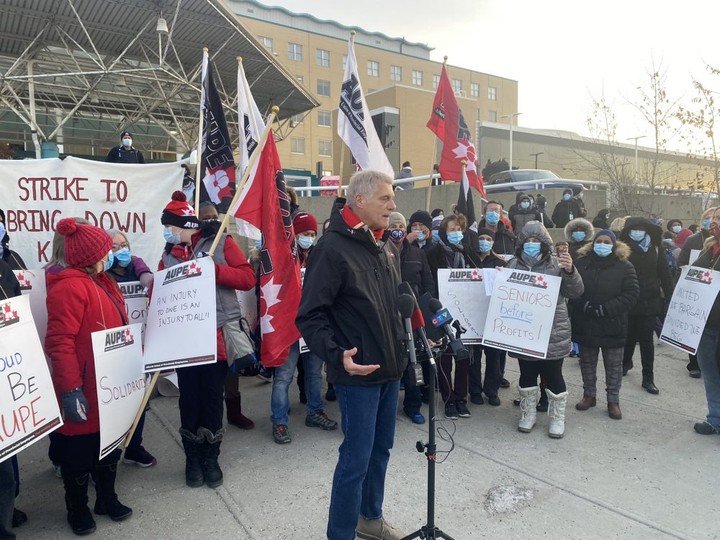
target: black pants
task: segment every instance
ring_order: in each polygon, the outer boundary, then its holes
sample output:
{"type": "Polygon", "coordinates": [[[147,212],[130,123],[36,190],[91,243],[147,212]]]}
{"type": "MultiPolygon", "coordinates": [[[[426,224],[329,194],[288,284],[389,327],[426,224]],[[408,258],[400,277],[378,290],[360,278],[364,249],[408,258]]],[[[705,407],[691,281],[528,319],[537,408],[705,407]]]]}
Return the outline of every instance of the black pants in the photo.
{"type": "Polygon", "coordinates": [[[483,392],[488,397],[497,397],[502,379],[500,364],[501,350],[490,347],[476,346],[470,346],[472,357],[469,372],[469,392],[471,396],[480,397],[483,392]],[[482,358],[484,350],[486,360],[484,382],[482,378],[482,358]]]}
{"type": "Polygon", "coordinates": [[[562,374],[563,358],[555,359],[537,359],[531,360],[518,358],[520,373],[519,386],[522,388],[530,388],[538,385],[538,376],[543,376],[546,386],[546,388],[555,394],[558,394],[566,391],[566,385],[562,374]]]}
{"type": "Polygon", "coordinates": [[[180,392],[179,405],[182,428],[196,435],[198,428],[203,427],[215,434],[223,427],[223,400],[224,382],[227,370],[227,362],[219,361],[211,364],[182,368],[177,370],[178,382],[180,392]]]}
{"type": "Polygon", "coordinates": [[[623,368],[626,370],[633,368],[633,359],[636,343],[639,343],[640,349],[643,376],[653,376],[654,356],[654,340],[653,335],[655,328],[656,315],[630,315],[628,319],[628,335],[624,351],[623,364],[623,368]]]}
{"type": "Polygon", "coordinates": [[[76,478],[92,472],[95,467],[117,463],[121,454],[120,450],[116,449],[100,461],[99,459],[100,441],[100,433],[73,435],[54,434],[50,442],[52,454],[56,464],[61,466],[63,477],[76,478]]]}
{"type": "Polygon", "coordinates": [[[15,535],[12,531],[12,519],[14,507],[15,495],[15,480],[11,460],[6,460],[0,463],[0,538],[5,539],[14,539],[15,535]]]}

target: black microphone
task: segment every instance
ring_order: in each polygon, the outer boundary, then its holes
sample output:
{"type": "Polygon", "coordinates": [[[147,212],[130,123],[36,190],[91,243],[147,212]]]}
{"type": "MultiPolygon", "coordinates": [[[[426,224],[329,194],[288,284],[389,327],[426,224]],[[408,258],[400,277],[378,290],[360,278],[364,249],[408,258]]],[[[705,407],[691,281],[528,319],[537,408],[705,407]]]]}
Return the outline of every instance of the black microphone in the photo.
{"type": "Polygon", "coordinates": [[[429,359],[433,360],[433,352],[426,333],[426,322],[422,310],[414,293],[412,286],[407,282],[402,282],[398,287],[400,295],[404,294],[412,297],[414,302],[411,321],[413,331],[417,332],[421,343],[425,353],[429,359]]]}
{"type": "Polygon", "coordinates": [[[470,358],[470,353],[463,343],[453,331],[451,324],[454,319],[447,309],[443,307],[441,302],[435,298],[431,298],[428,302],[428,308],[434,313],[431,320],[434,327],[442,330],[446,337],[448,338],[450,347],[457,360],[465,360],[470,358]]]}
{"type": "Polygon", "coordinates": [[[424,382],[421,366],[417,362],[413,335],[412,322],[412,317],[415,303],[413,297],[407,294],[400,294],[398,300],[398,308],[403,319],[404,328],[406,336],[407,345],[410,361],[406,374],[406,383],[412,386],[422,386],[424,382]]]}

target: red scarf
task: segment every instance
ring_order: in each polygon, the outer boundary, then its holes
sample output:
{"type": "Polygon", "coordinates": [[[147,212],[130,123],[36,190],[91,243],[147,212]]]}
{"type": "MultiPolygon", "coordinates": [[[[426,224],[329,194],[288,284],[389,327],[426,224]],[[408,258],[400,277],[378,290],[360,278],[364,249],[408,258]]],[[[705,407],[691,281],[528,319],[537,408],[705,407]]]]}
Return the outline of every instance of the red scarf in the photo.
{"type": "MultiPolygon", "coordinates": [[[[346,205],[341,209],[341,215],[343,219],[348,226],[353,229],[358,229],[366,227],[365,223],[364,223],[350,207],[346,205]]],[[[385,229],[380,229],[371,231],[376,240],[376,241],[380,241],[384,233],[385,229]]]]}

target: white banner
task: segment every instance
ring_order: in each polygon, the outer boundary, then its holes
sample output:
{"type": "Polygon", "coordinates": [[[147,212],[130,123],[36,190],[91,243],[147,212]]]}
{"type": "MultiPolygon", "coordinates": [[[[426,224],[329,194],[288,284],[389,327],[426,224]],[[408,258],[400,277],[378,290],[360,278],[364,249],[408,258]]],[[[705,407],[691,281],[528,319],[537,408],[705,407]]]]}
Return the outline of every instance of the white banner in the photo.
{"type": "Polygon", "coordinates": [[[437,277],[438,281],[439,299],[443,306],[448,309],[451,315],[468,331],[461,336],[462,341],[467,344],[480,344],[482,339],[487,316],[490,298],[486,293],[484,274],[489,273],[496,274],[496,269],[438,269],[437,277]]]}
{"type": "Polygon", "coordinates": [[[497,273],[490,303],[482,343],[486,345],[532,357],[546,358],[548,344],[552,330],[554,315],[559,295],[561,280],[560,276],[552,276],[508,268],[504,268],[497,273]]]}
{"type": "Polygon", "coordinates": [[[148,290],[138,281],[133,281],[129,282],[119,282],[118,285],[124,297],[126,310],[128,317],[129,324],[140,324],[142,337],[141,342],[144,343],[144,338],[146,326],[148,309],[148,290]]]}
{"type": "Polygon", "coordinates": [[[68,157],[63,160],[57,159],[25,160],[0,160],[0,200],[6,215],[6,229],[12,236],[12,248],[20,254],[29,266],[43,266],[51,257],[53,233],[58,220],[68,217],[81,217],[104,229],[114,228],[125,232],[134,251],[148,260],[158,260],[165,244],[159,219],[163,209],[170,200],[172,192],[182,187],[183,170],[178,163],[156,164],[118,164],[68,157]]]}
{"type": "Polygon", "coordinates": [[[664,322],[660,340],[691,354],[696,354],[699,343],[709,314],[720,288],[720,272],[699,267],[685,266],[675,287],[664,322]]]}
{"type": "Polygon", "coordinates": [[[95,363],[100,429],[100,448],[99,459],[102,459],[123,443],[144,397],[146,382],[143,366],[140,323],[126,326],[91,333],[95,363]]]}
{"type": "Polygon", "coordinates": [[[217,359],[215,272],[214,261],[209,256],[195,260],[188,261],[154,273],[154,287],[149,306],[145,340],[144,363],[146,372],[212,363],[217,359]]]}
{"type": "Polygon", "coordinates": [[[41,344],[44,344],[47,327],[46,286],[45,273],[45,269],[34,269],[32,270],[15,270],[13,271],[20,285],[22,294],[29,295],[30,307],[41,344]]]}
{"type": "Polygon", "coordinates": [[[29,296],[21,296],[0,301],[0,463],[33,444],[63,424],[49,369],[38,336],[31,313],[29,296]]]}

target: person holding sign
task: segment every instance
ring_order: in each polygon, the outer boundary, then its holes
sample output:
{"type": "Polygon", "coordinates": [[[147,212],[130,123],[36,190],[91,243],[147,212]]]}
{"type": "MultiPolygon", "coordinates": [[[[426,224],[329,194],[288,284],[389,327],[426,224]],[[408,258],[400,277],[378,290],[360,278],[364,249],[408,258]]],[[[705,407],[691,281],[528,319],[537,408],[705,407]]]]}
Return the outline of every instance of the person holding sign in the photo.
{"type": "Polygon", "coordinates": [[[69,524],[75,534],[88,534],[95,530],[96,525],[88,506],[87,490],[91,473],[95,482],[97,497],[93,512],[98,515],[108,515],[113,521],[120,521],[132,516],[132,510],[119,502],[115,489],[116,471],[121,452],[118,448],[99,461],[100,433],[95,367],[91,336],[93,332],[128,325],[123,297],[116,283],[104,272],[113,242],[105,231],[95,226],[78,224],[72,217],[57,222],[57,232],[65,237],[65,261],[68,266],[56,274],[48,274],[48,292],[47,297],[48,325],[44,348],[51,361],[53,381],[59,401],[64,412],[64,424],[51,440],[51,453],[61,467],[69,524]]]}
{"type": "Polygon", "coordinates": [[[628,314],[639,296],[639,288],[634,266],[629,262],[630,248],[622,242],[617,241],[614,233],[608,230],[600,230],[595,234],[593,242],[580,249],[575,264],[584,284],[584,294],[570,302],[573,341],[580,344],[580,363],[584,392],[582,400],[575,405],[577,410],[584,411],[596,405],[597,361],[601,349],[606,377],[607,407],[610,418],[618,420],[622,418],[619,402],[619,395],[622,379],[622,364],[624,347],[627,336],[628,314]]]}
{"type": "MultiPolygon", "coordinates": [[[[694,429],[697,433],[705,435],[714,434],[720,434],[720,363],[718,355],[720,348],[720,294],[715,300],[707,319],[697,352],[697,360],[702,373],[708,407],[706,421],[694,424],[694,429]]],[[[703,250],[693,266],[715,270],[720,270],[720,207],[714,210],[709,228],[710,235],[704,246],[703,250]]]]}
{"type": "Polygon", "coordinates": [[[535,425],[537,415],[538,391],[538,376],[544,376],[546,383],[546,389],[549,399],[548,414],[550,418],[549,436],[553,438],[562,438],[565,430],[565,412],[568,396],[566,385],[562,373],[563,358],[571,352],[571,326],[565,299],[579,298],[583,292],[583,281],[573,264],[570,254],[565,252],[557,257],[551,253],[552,239],[544,225],[536,220],[526,223],[518,237],[518,247],[515,258],[508,262],[507,267],[543,274],[561,277],[560,293],[555,310],[550,338],[545,359],[512,354],[517,357],[520,369],[519,389],[521,397],[521,418],[518,425],[519,431],[529,433],[535,425]]]}

